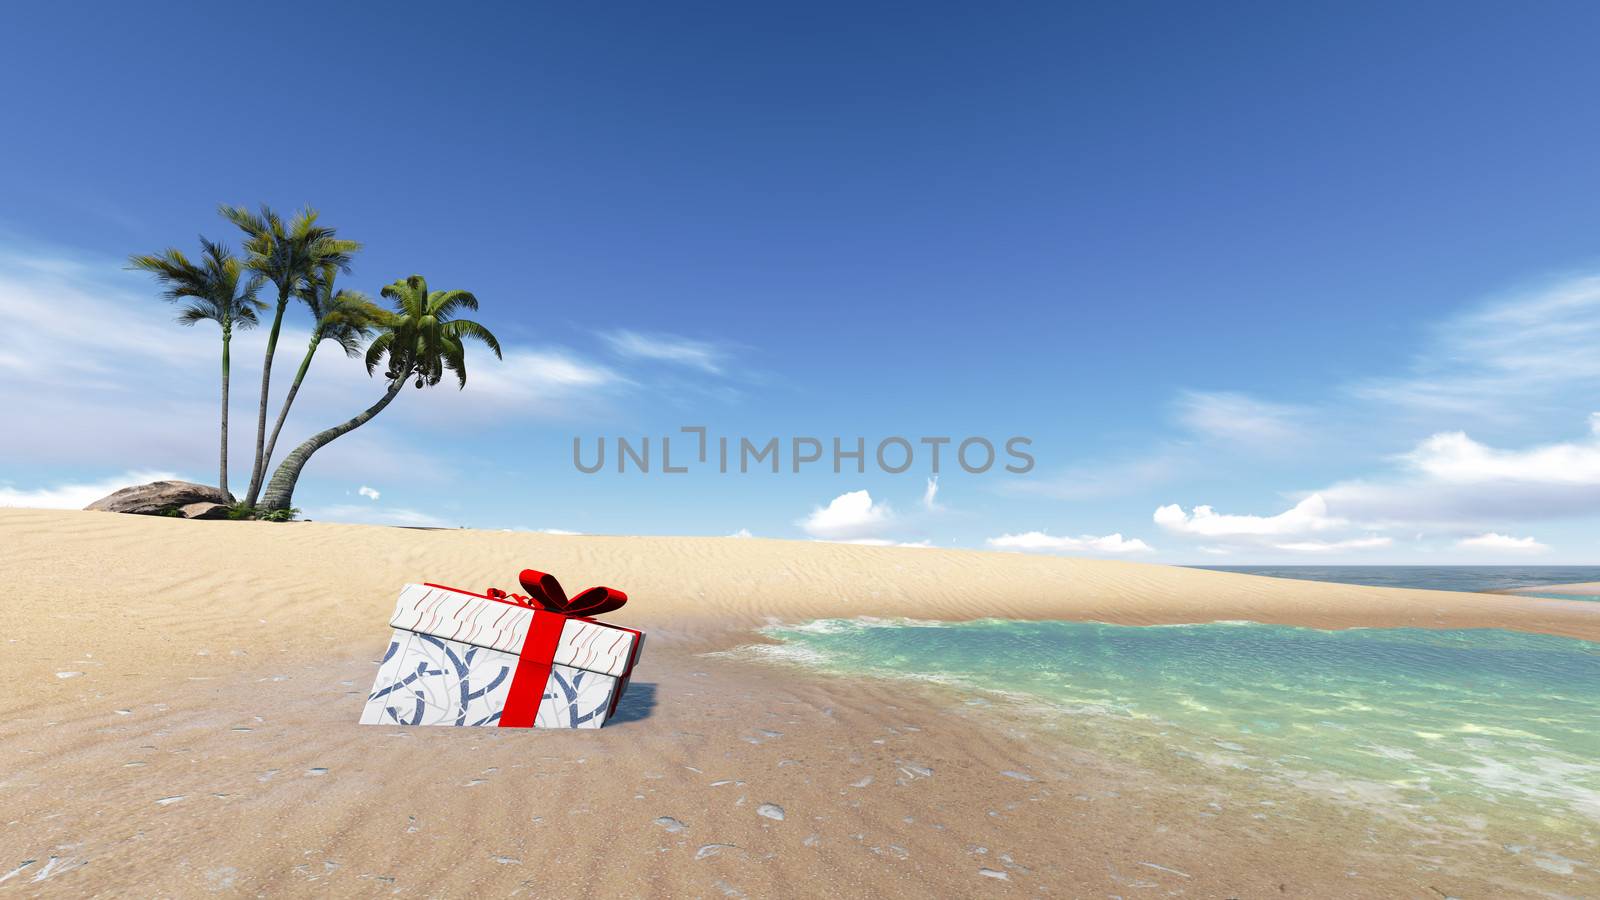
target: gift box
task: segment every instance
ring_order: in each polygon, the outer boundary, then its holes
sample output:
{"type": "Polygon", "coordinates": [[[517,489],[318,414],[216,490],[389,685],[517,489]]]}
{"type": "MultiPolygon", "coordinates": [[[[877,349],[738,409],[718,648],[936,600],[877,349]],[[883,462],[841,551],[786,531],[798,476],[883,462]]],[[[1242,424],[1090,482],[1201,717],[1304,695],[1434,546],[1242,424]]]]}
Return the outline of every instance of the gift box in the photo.
{"type": "Polygon", "coordinates": [[[568,600],[554,576],[526,569],[520,579],[527,596],[491,589],[481,593],[429,583],[404,586],[389,624],[395,629],[360,719],[362,724],[575,728],[599,728],[614,714],[641,652],[643,633],[598,621],[594,617],[621,607],[627,599],[623,592],[598,586],[568,600]]]}

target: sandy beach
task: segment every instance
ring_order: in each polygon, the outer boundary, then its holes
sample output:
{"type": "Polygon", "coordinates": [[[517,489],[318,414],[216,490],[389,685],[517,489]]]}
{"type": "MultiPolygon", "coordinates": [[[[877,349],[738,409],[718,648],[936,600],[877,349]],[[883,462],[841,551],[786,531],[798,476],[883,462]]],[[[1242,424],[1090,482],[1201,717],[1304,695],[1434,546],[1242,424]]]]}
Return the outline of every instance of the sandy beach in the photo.
{"type": "Polygon", "coordinates": [[[807,673],[718,652],[761,641],[758,626],[824,617],[1051,618],[1142,624],[1244,620],[1321,627],[1499,628],[1600,641],[1600,603],[1319,584],[1151,565],[991,553],[722,538],[624,538],[337,525],[186,521],[84,512],[0,510],[6,619],[0,728],[0,892],[67,895],[308,894],[438,896],[1340,896],[1344,897],[1578,895],[1600,891],[1589,870],[1563,874],[1307,796],[1241,796],[1205,767],[1151,766],[1140,749],[1088,745],[1023,709],[971,706],[947,688],[807,673]],[[633,601],[610,619],[649,632],[646,654],[615,723],[596,733],[358,726],[355,722],[387,639],[385,624],[399,586],[412,580],[509,589],[524,565],[557,573],[570,590],[601,583],[627,590],[633,601]]]}

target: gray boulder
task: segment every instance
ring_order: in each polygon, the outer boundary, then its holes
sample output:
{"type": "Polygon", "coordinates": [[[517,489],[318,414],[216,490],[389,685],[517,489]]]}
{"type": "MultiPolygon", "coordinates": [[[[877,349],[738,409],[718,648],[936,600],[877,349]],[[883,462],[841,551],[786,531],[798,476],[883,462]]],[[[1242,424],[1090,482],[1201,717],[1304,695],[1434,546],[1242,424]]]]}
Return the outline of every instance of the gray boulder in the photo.
{"type": "Polygon", "coordinates": [[[84,509],[145,515],[172,515],[185,507],[198,504],[232,505],[236,500],[215,487],[181,481],[159,481],[148,484],[126,487],[88,505],[84,509]]]}
{"type": "Polygon", "coordinates": [[[210,502],[197,502],[184,505],[178,509],[184,518],[193,519],[222,519],[227,518],[229,506],[220,503],[210,502]]]}

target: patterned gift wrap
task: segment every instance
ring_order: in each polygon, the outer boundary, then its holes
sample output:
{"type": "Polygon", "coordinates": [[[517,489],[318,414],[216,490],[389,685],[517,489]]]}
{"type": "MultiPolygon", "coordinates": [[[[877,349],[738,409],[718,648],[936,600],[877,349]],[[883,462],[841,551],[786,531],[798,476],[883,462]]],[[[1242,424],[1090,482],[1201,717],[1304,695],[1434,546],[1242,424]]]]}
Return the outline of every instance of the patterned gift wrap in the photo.
{"type": "Polygon", "coordinates": [[[533,680],[547,672],[530,725],[539,728],[599,728],[613,715],[642,647],[642,633],[525,604],[528,598],[503,599],[435,585],[412,585],[404,587],[390,622],[395,630],[360,719],[363,724],[506,726],[505,714],[512,697],[520,665],[525,672],[519,690],[534,690],[533,680]]]}

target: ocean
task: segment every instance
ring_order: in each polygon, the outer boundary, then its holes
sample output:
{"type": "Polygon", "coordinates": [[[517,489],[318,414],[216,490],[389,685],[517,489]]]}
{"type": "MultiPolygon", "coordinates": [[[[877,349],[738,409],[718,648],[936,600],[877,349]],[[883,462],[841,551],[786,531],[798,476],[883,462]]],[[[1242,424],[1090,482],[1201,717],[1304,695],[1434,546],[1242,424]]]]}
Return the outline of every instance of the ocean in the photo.
{"type": "Polygon", "coordinates": [[[1490,591],[1546,585],[1600,582],[1600,566],[1361,566],[1343,565],[1339,566],[1193,566],[1197,568],[1283,578],[1376,586],[1461,591],[1490,591]]]}
{"type": "Polygon", "coordinates": [[[1495,630],[1356,629],[1336,631],[1241,622],[1162,626],[1124,626],[1088,622],[989,620],[955,623],[902,620],[829,619],[763,630],[781,643],[746,649],[773,659],[845,675],[940,682],[980,704],[1011,701],[1058,724],[1062,732],[1143,754],[1154,772],[1179,756],[1225,776],[1371,806],[1378,812],[1481,831],[1488,822],[1521,835],[1557,832],[1588,846],[1600,839],[1600,643],[1495,630]]]}

